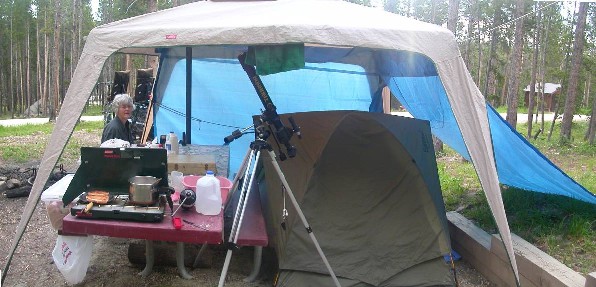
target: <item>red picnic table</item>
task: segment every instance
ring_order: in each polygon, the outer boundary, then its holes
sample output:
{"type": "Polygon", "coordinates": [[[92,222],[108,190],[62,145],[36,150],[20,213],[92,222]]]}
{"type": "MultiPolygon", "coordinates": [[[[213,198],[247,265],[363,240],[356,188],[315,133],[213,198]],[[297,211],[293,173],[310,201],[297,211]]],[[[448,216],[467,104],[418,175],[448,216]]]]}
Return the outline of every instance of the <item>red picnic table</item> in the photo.
{"type": "MultiPolygon", "coordinates": [[[[207,244],[220,244],[224,241],[223,234],[224,221],[223,210],[217,215],[209,216],[200,214],[192,210],[180,210],[174,215],[182,219],[183,225],[181,229],[175,229],[170,215],[167,211],[162,222],[142,222],[115,220],[83,219],[68,214],[63,220],[62,235],[96,235],[113,237],[142,239],[146,240],[146,266],[140,274],[144,276],[149,275],[152,270],[154,262],[153,241],[168,241],[177,243],[176,252],[177,267],[181,276],[187,279],[191,279],[184,265],[184,243],[204,244],[196,259],[200,256],[207,244]]],[[[248,201],[243,222],[239,234],[237,245],[242,246],[255,246],[255,265],[249,278],[254,278],[259,271],[262,246],[267,246],[268,240],[258,192],[251,192],[248,201]]],[[[222,197],[225,201],[228,197],[228,189],[222,188],[222,197]]],[[[179,205],[174,205],[175,211],[179,205]]]]}

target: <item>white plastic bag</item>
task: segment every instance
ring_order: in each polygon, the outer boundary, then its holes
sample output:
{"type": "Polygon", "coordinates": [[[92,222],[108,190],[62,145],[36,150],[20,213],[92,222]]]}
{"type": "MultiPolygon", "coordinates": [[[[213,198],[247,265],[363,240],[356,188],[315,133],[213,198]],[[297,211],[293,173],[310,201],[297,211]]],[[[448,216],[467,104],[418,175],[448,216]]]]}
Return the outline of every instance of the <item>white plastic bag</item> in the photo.
{"type": "Polygon", "coordinates": [[[82,282],[86,275],[87,270],[91,257],[93,245],[93,239],[89,236],[65,236],[59,235],[52,253],[53,261],[69,285],[77,284],[82,282]]]}

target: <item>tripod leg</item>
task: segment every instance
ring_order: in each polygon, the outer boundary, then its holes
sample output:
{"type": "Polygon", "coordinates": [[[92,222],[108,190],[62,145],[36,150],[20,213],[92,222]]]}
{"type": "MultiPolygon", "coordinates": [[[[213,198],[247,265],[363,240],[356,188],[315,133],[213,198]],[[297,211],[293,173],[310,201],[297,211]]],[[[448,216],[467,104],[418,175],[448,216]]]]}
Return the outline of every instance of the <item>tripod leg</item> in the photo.
{"type": "Polygon", "coordinates": [[[253,154],[251,149],[249,148],[246,153],[240,166],[232,182],[232,188],[229,190],[231,191],[228,195],[228,197],[226,201],[226,209],[229,204],[231,204],[231,200],[230,200],[233,196],[234,192],[235,193],[241,178],[242,178],[242,175],[248,167],[247,168],[247,163],[248,163],[253,154]]]}
{"type": "Polygon", "coordinates": [[[286,189],[288,195],[301,220],[316,248],[320,256],[328,270],[330,275],[336,286],[341,286],[327,259],[322,250],[315,236],[304,215],[294,196],[280,167],[276,160],[275,155],[272,151],[268,151],[270,156],[271,162],[275,169],[279,177],[286,189]]]}
{"type": "Polygon", "coordinates": [[[250,155],[244,177],[244,183],[240,194],[238,203],[236,209],[230,235],[229,242],[232,242],[232,234],[235,234],[238,227],[238,222],[240,211],[242,207],[246,197],[247,190],[249,190],[251,184],[254,176],[254,171],[256,168],[256,163],[260,155],[260,150],[256,154],[256,159],[254,159],[255,163],[253,169],[253,175],[250,174],[250,167],[253,161],[254,150],[252,150],[250,155]],[[250,176],[248,184],[246,181],[250,176]]]}
{"type": "Polygon", "coordinates": [[[233,225],[230,234],[228,241],[230,243],[229,246],[224,263],[218,286],[220,287],[224,286],[225,280],[231,259],[233,248],[237,242],[240,229],[244,213],[248,199],[254,179],[258,162],[260,155],[260,149],[256,153],[252,173],[248,182],[246,182],[249,172],[249,168],[252,162],[253,162],[252,157],[253,150],[251,153],[251,158],[248,163],[245,175],[245,181],[243,185],[234,217],[233,225]]]}

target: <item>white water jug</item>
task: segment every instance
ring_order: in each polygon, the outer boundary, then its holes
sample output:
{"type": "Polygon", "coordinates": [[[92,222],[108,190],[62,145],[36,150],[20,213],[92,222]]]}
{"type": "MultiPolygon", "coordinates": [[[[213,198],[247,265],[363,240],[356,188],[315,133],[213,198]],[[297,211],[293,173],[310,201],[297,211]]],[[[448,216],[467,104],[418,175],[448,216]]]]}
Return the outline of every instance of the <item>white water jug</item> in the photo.
{"type": "Polygon", "coordinates": [[[175,133],[171,132],[170,131],[169,137],[171,148],[171,153],[174,154],[178,154],[179,152],[179,142],[177,137],[175,133]]]}
{"type": "Polygon", "coordinates": [[[212,171],[207,171],[206,175],[198,179],[196,185],[196,200],[195,207],[197,212],[206,215],[218,215],[221,211],[222,205],[222,201],[220,185],[219,179],[215,177],[212,171]]]}

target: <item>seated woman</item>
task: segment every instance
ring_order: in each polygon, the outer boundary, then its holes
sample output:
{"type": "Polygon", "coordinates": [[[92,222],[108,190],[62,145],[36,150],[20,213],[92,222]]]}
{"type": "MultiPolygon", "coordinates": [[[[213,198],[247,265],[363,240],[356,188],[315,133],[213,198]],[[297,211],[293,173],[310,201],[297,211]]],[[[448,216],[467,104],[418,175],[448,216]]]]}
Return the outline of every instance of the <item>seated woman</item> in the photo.
{"type": "Polygon", "coordinates": [[[135,108],[132,98],[126,94],[117,94],[112,102],[112,110],[116,115],[104,128],[101,141],[103,143],[108,140],[113,139],[118,139],[126,141],[133,145],[133,139],[130,126],[131,124],[129,120],[131,116],[132,112],[135,108]]]}

